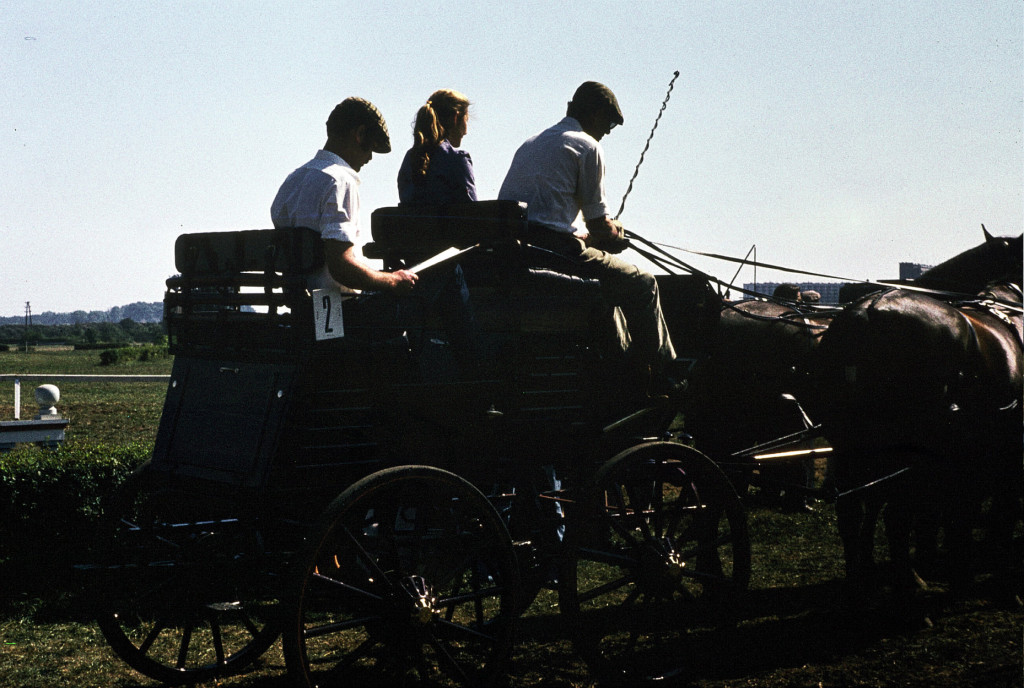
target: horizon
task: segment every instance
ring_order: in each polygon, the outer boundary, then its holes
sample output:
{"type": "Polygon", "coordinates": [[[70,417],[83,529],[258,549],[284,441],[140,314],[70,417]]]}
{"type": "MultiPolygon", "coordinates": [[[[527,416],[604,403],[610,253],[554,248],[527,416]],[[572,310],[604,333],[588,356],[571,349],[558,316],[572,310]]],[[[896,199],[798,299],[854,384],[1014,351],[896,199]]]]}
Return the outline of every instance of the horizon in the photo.
{"type": "MultiPolygon", "coordinates": [[[[173,243],[181,233],[270,227],[269,204],[286,175],[311,158],[324,141],[324,121],[336,102],[355,94],[378,105],[391,129],[393,154],[376,156],[361,172],[362,224],[368,230],[370,211],[397,203],[396,178],[416,110],[437,87],[465,92],[473,104],[465,147],[472,155],[480,199],[494,198],[520,142],[562,118],[567,100],[581,81],[600,80],[617,94],[626,122],[604,139],[607,204],[617,210],[643,158],[621,218],[627,229],[652,241],[741,258],[755,245],[761,262],[857,280],[889,279],[902,261],[935,264],[981,242],[981,223],[994,235],[1017,237],[1024,227],[1024,3],[1014,0],[980,3],[855,0],[844,3],[810,0],[757,3],[594,0],[584,5],[512,0],[498,4],[450,0],[443,14],[458,17],[456,32],[434,30],[441,5],[403,0],[364,6],[350,17],[334,2],[299,6],[236,0],[211,5],[191,0],[171,5],[13,0],[5,4],[0,56],[8,96],[0,116],[0,183],[8,200],[0,225],[5,247],[0,262],[0,313],[23,314],[26,301],[47,312],[89,311],[130,294],[140,302],[158,301],[174,268],[173,243]],[[320,28],[328,11],[344,19],[344,34],[320,28]],[[680,73],[663,111],[667,90],[676,70],[680,73]]],[[[694,268],[729,280],[736,266],[686,254],[694,268]]]]}

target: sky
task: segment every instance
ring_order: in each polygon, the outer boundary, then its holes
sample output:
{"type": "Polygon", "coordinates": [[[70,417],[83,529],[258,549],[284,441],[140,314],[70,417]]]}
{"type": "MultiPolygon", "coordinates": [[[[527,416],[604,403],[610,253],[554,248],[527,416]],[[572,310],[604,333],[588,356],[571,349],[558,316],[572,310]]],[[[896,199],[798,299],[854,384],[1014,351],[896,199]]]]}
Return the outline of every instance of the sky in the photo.
{"type": "MultiPolygon", "coordinates": [[[[48,311],[101,310],[133,302],[162,300],[165,279],[174,274],[173,244],[180,233],[271,227],[269,208],[280,182],[324,145],[326,116],[345,96],[358,95],[376,103],[388,121],[394,151],[374,158],[361,172],[363,223],[374,208],[397,204],[396,176],[417,109],[437,87],[462,90],[474,104],[464,148],[472,154],[480,199],[495,198],[513,154],[523,140],[560,120],[575,88],[585,80],[601,81],[616,93],[626,122],[604,139],[608,204],[617,212],[676,70],[678,77],[620,217],[625,227],[647,239],[683,249],[742,257],[755,246],[758,261],[853,279],[893,279],[901,261],[934,264],[982,242],[981,223],[995,235],[1018,236],[1024,223],[1024,2],[903,1],[533,0],[387,0],[355,2],[2,0],[0,9],[0,317],[48,311]]],[[[724,280],[734,276],[735,264],[680,252],[681,259],[724,280]]],[[[758,281],[816,280],[762,269],[758,281]]],[[[737,281],[754,281],[746,267],[737,281]]]]}

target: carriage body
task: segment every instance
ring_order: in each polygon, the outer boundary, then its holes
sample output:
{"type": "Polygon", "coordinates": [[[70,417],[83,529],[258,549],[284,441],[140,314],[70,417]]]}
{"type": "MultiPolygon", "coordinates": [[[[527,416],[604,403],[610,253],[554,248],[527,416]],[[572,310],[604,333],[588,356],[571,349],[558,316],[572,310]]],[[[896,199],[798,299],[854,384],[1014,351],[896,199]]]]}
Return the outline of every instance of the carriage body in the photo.
{"type": "MultiPolygon", "coordinates": [[[[373,216],[374,241],[365,251],[391,267],[408,265],[452,246],[466,251],[419,274],[440,284],[458,270],[465,278],[475,319],[472,357],[457,350],[437,302],[374,293],[348,297],[338,311],[306,286],[325,261],[319,234],[301,229],[182,234],[175,245],[176,275],[167,281],[165,312],[174,364],[152,458],[131,480],[112,530],[101,628],[116,651],[136,669],[166,683],[193,682],[241,670],[282,633],[290,671],[312,686],[311,668],[338,660],[339,644],[317,645],[341,628],[370,633],[355,646],[384,642],[387,662],[418,644],[443,643],[457,682],[476,684],[502,670],[510,645],[511,621],[529,602],[527,571],[547,575],[556,563],[566,567],[558,577],[567,614],[594,613],[593,605],[630,605],[647,595],[677,596],[690,606],[705,588],[714,600],[733,599],[749,580],[749,546],[739,502],[721,471],[696,451],[668,439],[677,407],[647,397],[648,378],[617,347],[611,308],[602,301],[599,284],[559,273],[559,258],[516,240],[526,221],[525,208],[516,203],[482,202],[459,207],[380,209],[373,216]],[[346,604],[325,611],[320,585],[333,575],[335,585],[381,601],[387,631],[363,629],[346,604]],[[621,582],[584,595],[583,553],[603,559],[609,579],[652,586],[641,593],[605,599],[621,582]],[[629,518],[658,555],[617,535],[629,518]],[[541,484],[549,466],[579,491],[570,499],[564,486],[541,484]],[[658,486],[664,496],[639,508],[635,501],[658,486]],[[433,635],[440,625],[465,632],[442,640],[433,635]],[[576,529],[558,526],[571,521],[564,508],[581,513],[576,529]],[[652,576],[622,577],[638,567],[654,567],[652,576]]],[[[693,322],[672,322],[695,348],[704,317],[717,310],[706,281],[683,276],[664,281],[693,322]]],[[[587,647],[597,647],[606,636],[590,634],[587,647]]],[[[594,651],[598,663],[608,663],[606,650],[594,651]]],[[[624,606],[623,618],[643,618],[624,606]]]]}
{"type": "MultiPolygon", "coordinates": [[[[611,309],[601,301],[599,284],[531,265],[558,259],[514,240],[525,221],[525,209],[516,203],[480,202],[453,209],[387,208],[373,213],[374,242],[366,253],[383,257],[387,265],[410,264],[450,246],[472,249],[432,270],[450,271],[455,262],[464,270],[476,325],[476,361],[460,364],[436,306],[379,294],[354,295],[341,306],[344,336],[321,340],[306,279],[323,265],[319,236],[308,230],[263,230],[182,235],[176,247],[177,276],[169,279],[164,312],[175,362],[150,469],[190,491],[266,503],[286,502],[321,490],[327,496],[366,474],[392,465],[429,464],[488,479],[501,464],[573,464],[592,454],[606,424],[645,404],[646,381],[615,347],[611,309]]],[[[662,416],[631,428],[631,436],[663,437],[667,426],[662,416]]],[[[707,284],[682,277],[696,294],[707,284]]]]}

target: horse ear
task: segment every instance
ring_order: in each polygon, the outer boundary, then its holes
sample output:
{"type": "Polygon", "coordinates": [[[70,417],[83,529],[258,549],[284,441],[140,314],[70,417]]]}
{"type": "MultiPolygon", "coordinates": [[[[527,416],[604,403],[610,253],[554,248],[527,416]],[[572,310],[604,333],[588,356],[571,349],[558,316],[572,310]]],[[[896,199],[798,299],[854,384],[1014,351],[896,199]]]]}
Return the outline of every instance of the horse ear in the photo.
{"type": "Polygon", "coordinates": [[[988,232],[983,223],[981,225],[984,235],[986,242],[988,242],[992,240],[993,239],[992,235],[988,232]]]}

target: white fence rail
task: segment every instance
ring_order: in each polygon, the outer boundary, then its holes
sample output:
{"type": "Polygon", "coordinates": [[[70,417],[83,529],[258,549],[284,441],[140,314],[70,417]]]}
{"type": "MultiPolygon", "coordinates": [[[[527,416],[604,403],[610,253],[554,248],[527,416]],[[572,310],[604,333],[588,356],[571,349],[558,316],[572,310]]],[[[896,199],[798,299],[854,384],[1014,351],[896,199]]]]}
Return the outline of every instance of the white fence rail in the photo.
{"type": "Polygon", "coordinates": [[[14,381],[14,419],[19,421],[21,411],[20,407],[21,397],[21,381],[26,380],[52,382],[66,381],[99,382],[166,382],[170,380],[171,375],[106,375],[72,374],[32,373],[28,374],[0,374],[0,382],[14,381]]]}

